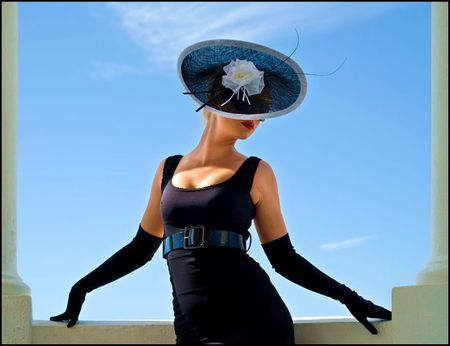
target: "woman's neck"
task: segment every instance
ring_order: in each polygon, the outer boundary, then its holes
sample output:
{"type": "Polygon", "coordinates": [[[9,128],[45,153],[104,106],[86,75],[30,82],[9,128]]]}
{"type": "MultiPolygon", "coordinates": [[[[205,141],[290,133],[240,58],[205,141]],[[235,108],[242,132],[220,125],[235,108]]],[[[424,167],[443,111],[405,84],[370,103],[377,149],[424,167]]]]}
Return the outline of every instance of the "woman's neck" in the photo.
{"type": "Polygon", "coordinates": [[[205,164],[217,162],[223,162],[224,160],[232,158],[240,155],[235,147],[236,139],[225,138],[220,136],[216,134],[211,126],[206,126],[204,130],[198,145],[188,154],[197,160],[202,164],[205,164]]]}

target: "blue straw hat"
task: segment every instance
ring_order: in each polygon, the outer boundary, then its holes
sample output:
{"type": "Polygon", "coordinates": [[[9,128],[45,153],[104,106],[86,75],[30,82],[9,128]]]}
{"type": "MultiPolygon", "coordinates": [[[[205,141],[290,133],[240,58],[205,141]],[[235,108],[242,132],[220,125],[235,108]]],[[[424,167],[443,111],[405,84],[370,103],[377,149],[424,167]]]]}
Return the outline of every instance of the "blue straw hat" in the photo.
{"type": "Polygon", "coordinates": [[[218,39],[199,42],[184,49],[179,56],[177,66],[179,76],[186,90],[185,94],[189,94],[200,106],[197,111],[204,107],[212,112],[225,117],[242,120],[262,120],[284,115],[290,113],[301,104],[306,94],[307,84],[305,76],[299,65],[289,57],[273,49],[254,43],[235,40],[218,39]]]}

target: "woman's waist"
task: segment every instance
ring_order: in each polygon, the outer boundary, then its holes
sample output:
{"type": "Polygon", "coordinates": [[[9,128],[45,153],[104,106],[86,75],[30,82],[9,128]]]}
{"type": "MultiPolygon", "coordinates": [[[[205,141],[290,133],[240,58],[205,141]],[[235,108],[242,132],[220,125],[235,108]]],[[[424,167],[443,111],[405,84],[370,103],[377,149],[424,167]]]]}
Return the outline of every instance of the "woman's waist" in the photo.
{"type": "Polygon", "coordinates": [[[251,224],[250,225],[246,224],[223,223],[208,223],[196,222],[193,220],[187,221],[174,223],[165,221],[163,224],[164,226],[164,237],[172,236],[177,233],[184,233],[189,230],[206,235],[214,236],[219,235],[223,232],[229,232],[233,235],[237,234],[243,236],[246,240],[250,236],[250,232],[248,230],[251,224]]]}
{"type": "Polygon", "coordinates": [[[243,249],[238,248],[211,245],[207,245],[200,248],[181,248],[175,249],[167,253],[166,260],[170,263],[181,263],[188,262],[186,263],[209,264],[220,265],[225,263],[243,262],[245,261],[249,263],[251,262],[251,258],[243,249]]]}
{"type": "Polygon", "coordinates": [[[163,242],[163,257],[167,259],[167,257],[174,258],[188,256],[235,256],[241,254],[245,254],[249,249],[251,245],[251,235],[248,229],[235,228],[231,229],[222,227],[207,225],[195,225],[182,227],[171,225],[165,225],[165,236],[163,242]],[[172,254],[175,250],[177,254],[172,254]]]}
{"type": "Polygon", "coordinates": [[[212,292],[221,292],[221,294],[234,293],[239,292],[245,295],[258,295],[258,293],[271,294],[276,291],[267,273],[252,257],[247,254],[236,255],[208,256],[190,255],[176,257],[167,261],[172,285],[173,289],[176,294],[198,294],[202,293],[209,294],[212,292]]]}

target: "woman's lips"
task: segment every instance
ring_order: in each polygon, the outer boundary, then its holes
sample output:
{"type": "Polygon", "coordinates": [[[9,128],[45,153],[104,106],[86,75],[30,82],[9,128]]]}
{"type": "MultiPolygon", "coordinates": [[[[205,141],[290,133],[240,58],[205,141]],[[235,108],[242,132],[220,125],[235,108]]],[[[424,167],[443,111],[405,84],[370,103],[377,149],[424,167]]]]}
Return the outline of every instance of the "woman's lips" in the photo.
{"type": "Polygon", "coordinates": [[[245,121],[241,122],[242,125],[249,129],[253,129],[254,128],[254,124],[253,121],[245,121]]]}

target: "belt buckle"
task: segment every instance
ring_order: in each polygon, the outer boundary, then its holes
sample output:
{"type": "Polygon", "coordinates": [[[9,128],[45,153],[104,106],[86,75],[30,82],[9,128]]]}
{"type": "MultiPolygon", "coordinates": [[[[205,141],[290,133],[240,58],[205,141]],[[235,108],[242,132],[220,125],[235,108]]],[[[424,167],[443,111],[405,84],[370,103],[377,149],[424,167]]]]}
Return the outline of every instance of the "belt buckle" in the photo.
{"type": "Polygon", "coordinates": [[[193,226],[186,226],[184,232],[183,247],[184,249],[197,248],[201,248],[205,246],[205,226],[201,225],[197,225],[193,226]],[[200,230],[201,232],[201,244],[195,243],[196,235],[196,230],[200,230]],[[188,244],[189,240],[190,239],[194,240],[191,242],[194,244],[188,244]]]}

